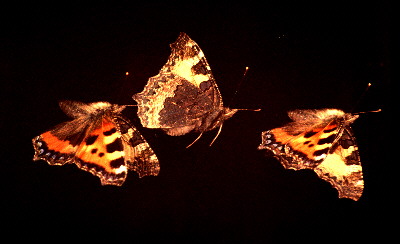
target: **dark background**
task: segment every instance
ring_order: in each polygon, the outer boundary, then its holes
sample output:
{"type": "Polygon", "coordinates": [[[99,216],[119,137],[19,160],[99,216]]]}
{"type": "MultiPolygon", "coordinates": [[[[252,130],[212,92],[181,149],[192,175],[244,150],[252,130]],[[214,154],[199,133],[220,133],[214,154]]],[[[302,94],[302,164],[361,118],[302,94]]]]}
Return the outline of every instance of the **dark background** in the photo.
{"type": "Polygon", "coordinates": [[[390,90],[391,5],[383,1],[355,4],[333,1],[320,1],[316,3],[297,3],[281,1],[260,3],[242,2],[223,4],[204,2],[107,4],[103,2],[85,5],[66,2],[2,5],[0,44],[1,99],[2,154],[3,206],[1,210],[2,230],[16,238],[48,240],[78,240],[93,238],[107,240],[125,239],[131,242],[140,240],[212,243],[230,242],[255,243],[296,240],[366,240],[375,236],[386,236],[387,230],[381,230],[392,213],[387,211],[392,195],[386,193],[389,173],[394,162],[389,159],[387,137],[390,133],[388,122],[391,117],[390,90]],[[180,32],[185,32],[201,46],[212,69],[226,105],[235,108],[262,108],[261,112],[242,111],[226,122],[220,135],[212,147],[208,146],[217,131],[208,132],[188,150],[184,148],[198,136],[193,134],[177,137],[166,136],[162,131],[143,128],[136,114],[136,108],[129,107],[123,112],[143,134],[158,156],[161,166],[160,176],[139,178],[131,171],[123,187],[101,186],[99,179],[73,165],[60,167],[50,166],[44,161],[33,162],[31,139],[55,125],[69,119],[58,107],[58,100],[68,99],[86,102],[105,101],[120,104],[134,104],[131,96],[143,89],[149,77],[156,75],[170,54],[169,44],[175,41],[180,32]],[[287,110],[328,107],[339,108],[347,112],[383,109],[381,113],[364,114],[352,125],[359,144],[365,182],[365,192],[358,202],[337,198],[337,191],[311,171],[284,170],[279,161],[256,149],[261,142],[261,132],[288,123],[287,110]],[[246,66],[251,68],[234,101],[229,104],[246,66]],[[369,81],[373,84],[366,96],[358,102],[369,81]]]}

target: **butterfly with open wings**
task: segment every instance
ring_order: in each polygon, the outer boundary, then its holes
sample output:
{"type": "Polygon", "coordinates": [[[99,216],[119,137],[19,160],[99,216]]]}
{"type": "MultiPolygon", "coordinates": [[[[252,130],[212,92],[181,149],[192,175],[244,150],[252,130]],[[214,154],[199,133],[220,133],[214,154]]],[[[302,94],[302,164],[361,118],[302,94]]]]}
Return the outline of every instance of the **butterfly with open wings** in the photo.
{"type": "Polygon", "coordinates": [[[285,126],[262,132],[262,142],[258,149],[266,149],[272,151],[274,155],[282,164],[287,169],[292,169],[296,170],[305,169],[311,169],[315,171],[319,177],[330,183],[332,186],[338,190],[340,198],[349,198],[357,201],[363,193],[364,185],[362,169],[357,144],[354,135],[350,126],[359,116],[358,114],[346,113],[338,109],[311,109],[309,110],[295,110],[288,113],[289,117],[294,121],[285,126]]]}
{"type": "Polygon", "coordinates": [[[81,102],[71,101],[63,101],[59,103],[62,110],[74,120],[59,124],[52,129],[36,137],[32,140],[35,151],[34,160],[45,160],[51,165],[63,165],[69,163],[74,163],[81,169],[89,172],[99,177],[102,185],[115,185],[119,186],[123,184],[127,176],[128,170],[133,170],[137,172],[140,177],[151,175],[158,175],[160,169],[158,160],[154,152],[135,127],[131,125],[129,121],[120,114],[125,107],[105,102],[97,102],[86,104],[81,102]]]}

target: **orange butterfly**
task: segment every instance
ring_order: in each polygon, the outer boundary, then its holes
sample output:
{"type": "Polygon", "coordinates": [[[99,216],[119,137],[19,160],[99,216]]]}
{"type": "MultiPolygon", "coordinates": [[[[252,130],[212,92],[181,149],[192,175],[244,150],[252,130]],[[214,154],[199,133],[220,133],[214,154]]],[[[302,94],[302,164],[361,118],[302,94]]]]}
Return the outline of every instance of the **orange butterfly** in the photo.
{"type": "Polygon", "coordinates": [[[67,163],[74,163],[81,169],[89,172],[99,177],[102,185],[115,185],[119,186],[123,184],[127,176],[128,169],[136,171],[140,177],[151,175],[158,175],[160,169],[158,160],[154,152],[146,141],[137,130],[129,121],[120,114],[125,107],[105,102],[98,102],[86,104],[74,101],[63,101],[59,103],[62,110],[74,120],[59,124],[54,128],[36,137],[32,140],[35,151],[34,160],[45,160],[51,165],[63,165],[67,163]]]}
{"type": "Polygon", "coordinates": [[[338,109],[315,109],[313,110],[295,110],[288,113],[289,117],[294,121],[285,126],[262,132],[262,142],[258,149],[267,149],[273,152],[275,157],[279,160],[286,169],[292,169],[296,170],[305,169],[311,169],[315,171],[319,177],[330,183],[335,188],[338,190],[340,198],[349,198],[357,201],[361,197],[364,187],[362,168],[356,141],[350,126],[359,116],[358,114],[346,113],[338,109]]]}

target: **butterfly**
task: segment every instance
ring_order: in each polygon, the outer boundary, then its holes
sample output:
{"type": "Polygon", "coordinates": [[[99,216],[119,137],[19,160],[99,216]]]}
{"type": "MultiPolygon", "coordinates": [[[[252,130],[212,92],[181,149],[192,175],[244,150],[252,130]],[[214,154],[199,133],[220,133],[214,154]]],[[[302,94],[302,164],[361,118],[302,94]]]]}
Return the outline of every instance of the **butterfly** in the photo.
{"type": "Polygon", "coordinates": [[[84,103],[75,101],[61,101],[59,104],[61,109],[74,120],[59,124],[52,129],[32,139],[35,152],[33,160],[43,160],[47,161],[49,165],[62,165],[75,163],[81,169],[89,172],[99,177],[102,185],[114,185],[121,186],[124,182],[127,176],[128,170],[133,170],[137,172],[140,177],[151,175],[157,176],[160,169],[159,162],[154,152],[135,127],[131,125],[129,121],[120,114],[126,106],[122,106],[105,102],[84,103]]]}
{"type": "Polygon", "coordinates": [[[338,109],[310,109],[308,110],[296,110],[288,112],[288,116],[294,121],[282,127],[262,132],[262,142],[258,149],[266,149],[272,151],[274,155],[286,169],[292,169],[296,170],[305,169],[311,169],[315,171],[319,177],[328,182],[339,192],[339,198],[349,198],[356,201],[361,197],[364,187],[362,168],[357,144],[354,135],[350,126],[359,116],[358,114],[346,113],[338,109]]]}
{"type": "Polygon", "coordinates": [[[163,66],[158,75],[149,78],[148,82],[143,91],[134,95],[133,98],[138,104],[138,115],[143,126],[149,128],[161,128],[169,135],[174,136],[178,136],[186,134],[190,132],[197,132],[201,134],[191,145],[200,138],[203,133],[219,127],[219,130],[211,145],[219,134],[222,128],[224,121],[232,117],[238,110],[224,107],[218,87],[212,74],[211,69],[200,47],[186,33],[180,33],[178,38],[171,46],[172,51],[166,64],[163,66]]]}

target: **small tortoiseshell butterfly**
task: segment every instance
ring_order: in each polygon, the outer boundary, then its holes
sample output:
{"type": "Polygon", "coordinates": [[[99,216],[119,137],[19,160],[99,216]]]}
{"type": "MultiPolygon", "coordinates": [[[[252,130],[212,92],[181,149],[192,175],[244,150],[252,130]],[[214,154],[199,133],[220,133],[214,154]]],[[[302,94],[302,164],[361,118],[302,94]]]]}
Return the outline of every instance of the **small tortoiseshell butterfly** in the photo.
{"type": "Polygon", "coordinates": [[[192,131],[200,133],[199,139],[203,132],[212,130],[218,127],[221,129],[224,121],[234,115],[238,109],[231,109],[223,106],[222,98],[216,83],[212,74],[211,69],[200,47],[185,33],[180,33],[179,37],[171,46],[172,52],[167,62],[156,76],[149,78],[148,82],[144,89],[141,93],[136,94],[132,97],[138,104],[138,115],[143,126],[149,128],[161,128],[169,135],[176,136],[183,135],[192,131]]]}
{"type": "Polygon", "coordinates": [[[364,186],[362,170],[357,144],[350,125],[360,116],[356,114],[346,113],[337,109],[317,109],[313,110],[295,110],[288,113],[289,117],[294,121],[282,127],[262,132],[262,142],[258,149],[267,149],[273,152],[275,156],[282,164],[287,169],[292,169],[296,170],[305,169],[311,169],[315,171],[319,177],[328,182],[339,191],[339,198],[349,198],[357,201],[362,195],[364,186]]]}
{"type": "Polygon", "coordinates": [[[136,171],[140,177],[151,175],[157,176],[160,169],[158,160],[154,152],[146,141],[137,130],[129,121],[120,114],[125,107],[105,102],[98,102],[86,104],[81,102],[71,101],[63,101],[59,103],[62,110],[74,120],[59,124],[51,130],[44,133],[32,139],[35,152],[33,160],[45,160],[51,165],[63,165],[67,163],[74,163],[81,169],[89,172],[99,177],[102,185],[115,185],[119,186],[123,184],[127,176],[128,169],[136,171]]]}

